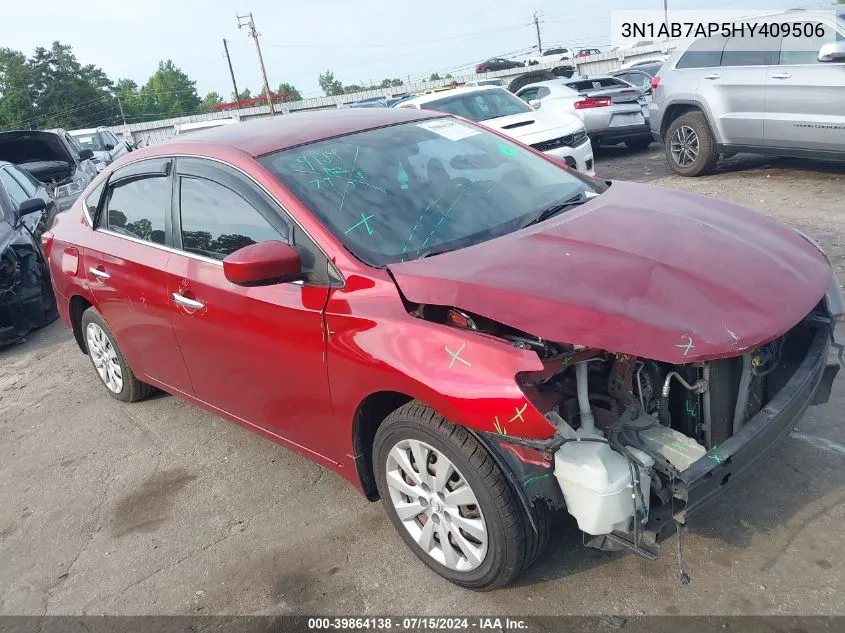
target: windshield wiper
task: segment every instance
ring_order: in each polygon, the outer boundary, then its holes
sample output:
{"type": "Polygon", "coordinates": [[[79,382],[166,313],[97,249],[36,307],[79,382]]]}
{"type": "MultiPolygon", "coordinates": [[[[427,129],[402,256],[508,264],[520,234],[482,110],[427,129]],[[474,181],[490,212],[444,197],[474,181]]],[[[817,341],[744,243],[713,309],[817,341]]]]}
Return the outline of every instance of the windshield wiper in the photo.
{"type": "Polygon", "coordinates": [[[571,208],[587,202],[593,198],[589,197],[582,197],[584,193],[579,193],[574,196],[560,203],[555,204],[544,209],[535,217],[521,228],[524,228],[542,222],[559,213],[571,208]]]}

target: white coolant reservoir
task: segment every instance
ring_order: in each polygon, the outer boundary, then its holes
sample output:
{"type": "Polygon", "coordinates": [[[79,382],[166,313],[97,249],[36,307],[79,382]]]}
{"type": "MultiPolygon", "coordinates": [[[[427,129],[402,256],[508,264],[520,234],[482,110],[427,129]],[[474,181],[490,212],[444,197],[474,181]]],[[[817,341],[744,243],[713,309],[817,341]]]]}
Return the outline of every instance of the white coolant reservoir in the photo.
{"type": "MultiPolygon", "coordinates": [[[[626,532],[630,530],[630,520],[634,513],[634,500],[632,496],[631,472],[627,458],[612,449],[606,442],[570,441],[563,445],[555,454],[555,474],[563,493],[568,512],[574,516],[581,530],[592,535],[607,534],[615,530],[626,532]]],[[[636,499],[638,513],[647,517],[650,488],[650,478],[646,468],[638,467],[639,485],[644,505],[636,499]]],[[[647,467],[651,467],[653,459],[638,449],[628,449],[647,467]]],[[[584,434],[579,428],[577,432],[582,439],[597,438],[600,436],[584,434]]]]}
{"type": "Polygon", "coordinates": [[[642,444],[650,451],[658,453],[667,459],[678,471],[683,471],[696,461],[705,455],[706,449],[691,438],[677,431],[660,424],[655,424],[647,429],[636,432],[642,444]]]}

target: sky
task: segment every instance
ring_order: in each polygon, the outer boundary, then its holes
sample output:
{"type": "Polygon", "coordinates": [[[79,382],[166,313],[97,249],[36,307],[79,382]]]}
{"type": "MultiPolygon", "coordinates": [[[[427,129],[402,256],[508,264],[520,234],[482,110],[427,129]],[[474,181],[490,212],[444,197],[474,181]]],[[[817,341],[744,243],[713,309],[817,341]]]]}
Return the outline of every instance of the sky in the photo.
{"type": "MultiPolygon", "coordinates": [[[[49,47],[55,39],[72,46],[80,62],[99,65],[112,79],[131,78],[141,86],[156,69],[159,60],[169,58],[195,81],[201,97],[212,90],[228,97],[233,91],[221,39],[227,38],[239,90],[249,87],[255,95],[262,85],[256,51],[246,29],[238,29],[236,15],[252,12],[257,26],[271,90],[281,82],[293,83],[305,97],[322,95],[317,81],[319,73],[329,69],[345,84],[379,83],[384,78],[418,79],[433,72],[459,74],[483,59],[526,51],[537,43],[532,17],[535,11],[540,17],[543,46],[596,47],[606,50],[610,45],[610,10],[615,9],[663,9],[663,0],[606,0],[507,2],[503,0],[425,0],[421,2],[372,0],[87,0],[72,2],[66,0],[3,0],[0,26],[0,44],[31,55],[37,46],[49,47]]],[[[669,0],[670,20],[672,9],[746,9],[753,13],[799,7],[830,7],[833,0],[712,0],[669,0]]]]}

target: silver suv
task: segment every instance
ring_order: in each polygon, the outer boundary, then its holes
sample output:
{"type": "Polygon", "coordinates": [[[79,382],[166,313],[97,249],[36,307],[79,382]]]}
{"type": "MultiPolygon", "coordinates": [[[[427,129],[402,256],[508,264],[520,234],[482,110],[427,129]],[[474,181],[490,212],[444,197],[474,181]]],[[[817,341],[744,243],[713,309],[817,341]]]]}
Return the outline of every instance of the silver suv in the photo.
{"type": "Polygon", "coordinates": [[[778,34],[790,29],[784,37],[752,36],[698,39],[682,52],[676,52],[652,80],[653,96],[649,109],[650,128],[655,139],[664,141],[667,160],[672,170],[681,175],[698,176],[712,171],[719,155],[728,156],[741,152],[824,159],[845,160],[845,9],[838,12],[789,11],[754,21],[780,24],[778,34]]]}

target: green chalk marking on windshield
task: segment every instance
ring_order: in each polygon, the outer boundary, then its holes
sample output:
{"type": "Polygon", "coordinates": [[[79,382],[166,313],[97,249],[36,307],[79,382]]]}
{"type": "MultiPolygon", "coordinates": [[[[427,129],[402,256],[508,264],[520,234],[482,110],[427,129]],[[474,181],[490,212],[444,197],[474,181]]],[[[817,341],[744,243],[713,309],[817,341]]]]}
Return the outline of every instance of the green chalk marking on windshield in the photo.
{"type": "Polygon", "coordinates": [[[398,167],[397,174],[397,182],[399,183],[402,190],[407,190],[409,180],[408,175],[404,168],[404,166],[400,163],[398,167]]]}
{"type": "Polygon", "coordinates": [[[515,149],[511,147],[503,145],[499,145],[499,150],[501,154],[512,157],[517,155],[517,153],[515,149]]]}

